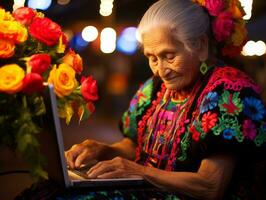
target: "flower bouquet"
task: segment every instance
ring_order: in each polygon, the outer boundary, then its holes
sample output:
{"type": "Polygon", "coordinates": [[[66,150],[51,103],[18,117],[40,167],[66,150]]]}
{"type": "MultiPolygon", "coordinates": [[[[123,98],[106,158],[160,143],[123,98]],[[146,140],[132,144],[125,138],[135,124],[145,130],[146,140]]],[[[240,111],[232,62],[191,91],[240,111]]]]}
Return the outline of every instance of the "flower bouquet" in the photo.
{"type": "Polygon", "coordinates": [[[21,7],[11,13],[0,7],[0,146],[7,146],[22,156],[29,165],[30,172],[33,177],[37,179],[42,178],[47,178],[47,174],[43,169],[44,160],[39,151],[37,136],[41,131],[41,127],[38,126],[38,117],[46,113],[42,95],[47,84],[53,84],[55,92],[57,97],[59,116],[66,119],[66,123],[69,123],[74,113],[77,113],[79,121],[86,120],[94,110],[94,106],[93,102],[98,99],[96,82],[91,76],[81,77],[83,66],[82,58],[68,47],[68,42],[60,26],[48,18],[42,13],[27,7],[21,7]],[[78,77],[82,78],[78,82],[78,77]]]}

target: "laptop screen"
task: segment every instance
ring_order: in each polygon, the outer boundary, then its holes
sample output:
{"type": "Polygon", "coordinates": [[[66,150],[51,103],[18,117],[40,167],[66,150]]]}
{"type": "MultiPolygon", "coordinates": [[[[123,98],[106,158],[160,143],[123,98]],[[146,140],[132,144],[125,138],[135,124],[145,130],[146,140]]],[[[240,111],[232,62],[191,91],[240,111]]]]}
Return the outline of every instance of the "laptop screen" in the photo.
{"type": "Polygon", "coordinates": [[[49,179],[51,179],[57,183],[63,186],[67,187],[71,185],[71,183],[68,177],[67,168],[66,162],[64,154],[64,145],[60,123],[59,116],[58,118],[57,104],[56,97],[54,92],[53,85],[48,85],[45,91],[44,96],[44,101],[46,109],[46,113],[43,117],[41,121],[41,126],[42,130],[41,134],[39,134],[38,138],[40,145],[40,149],[42,154],[45,158],[45,164],[44,168],[48,173],[49,179]]]}

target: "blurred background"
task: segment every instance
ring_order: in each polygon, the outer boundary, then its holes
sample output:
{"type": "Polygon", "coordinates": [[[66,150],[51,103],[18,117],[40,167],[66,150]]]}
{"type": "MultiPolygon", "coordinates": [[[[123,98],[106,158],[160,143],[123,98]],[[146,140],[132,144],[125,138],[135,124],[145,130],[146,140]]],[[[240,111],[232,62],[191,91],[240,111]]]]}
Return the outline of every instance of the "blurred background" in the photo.
{"type": "MultiPolygon", "coordinates": [[[[145,11],[156,0],[25,0],[0,0],[0,6],[10,11],[17,7],[24,5],[37,9],[42,12],[48,17],[60,25],[70,41],[70,47],[78,53],[83,58],[84,68],[84,75],[92,75],[97,80],[100,98],[96,105],[96,111],[88,121],[78,124],[78,119],[74,119],[67,127],[63,121],[62,124],[66,150],[72,145],[80,142],[87,138],[95,139],[104,142],[111,143],[123,138],[118,129],[118,122],[122,114],[127,108],[131,98],[140,84],[148,78],[151,74],[147,61],[138,47],[136,32],[137,25],[145,11]]],[[[266,101],[266,48],[265,44],[266,40],[266,0],[240,0],[243,7],[247,14],[244,18],[247,20],[247,27],[249,40],[241,55],[233,60],[232,63],[236,63],[238,68],[247,72],[262,88],[262,93],[264,101],[266,101]]],[[[25,183],[31,183],[30,178],[23,178],[24,182],[21,186],[17,186],[17,192],[25,186],[25,183]]],[[[13,185],[12,178],[5,184],[13,185]]],[[[1,196],[5,198],[4,191],[0,191],[1,196]]]]}

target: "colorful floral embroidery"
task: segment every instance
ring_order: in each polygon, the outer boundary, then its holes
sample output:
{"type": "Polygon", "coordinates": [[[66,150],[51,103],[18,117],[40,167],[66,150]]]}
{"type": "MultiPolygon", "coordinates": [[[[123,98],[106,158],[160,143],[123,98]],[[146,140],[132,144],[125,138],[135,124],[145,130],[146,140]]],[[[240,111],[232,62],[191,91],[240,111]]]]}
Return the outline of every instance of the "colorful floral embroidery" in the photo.
{"type": "Polygon", "coordinates": [[[234,92],[233,94],[226,90],[224,90],[223,94],[222,94],[220,99],[219,100],[219,106],[221,111],[225,111],[226,113],[234,115],[234,114],[238,115],[242,110],[243,109],[243,105],[240,98],[237,96],[239,96],[239,92],[234,92]]]}
{"type": "Polygon", "coordinates": [[[216,125],[217,121],[217,114],[215,113],[213,113],[209,111],[210,112],[208,112],[204,114],[203,114],[202,118],[201,122],[202,120],[202,128],[206,134],[211,128],[212,128],[216,125]]]}
{"type": "MultiPolygon", "coordinates": [[[[153,80],[147,81],[144,85],[136,94],[125,117],[123,118],[124,134],[132,137],[139,143],[136,152],[136,160],[141,162],[148,159],[142,155],[148,156],[150,160],[154,159],[154,151],[150,151],[147,144],[148,140],[146,139],[150,133],[148,127],[150,118],[155,116],[157,105],[168,104],[164,107],[165,111],[158,113],[159,120],[153,120],[155,124],[151,124],[154,132],[154,139],[148,142],[156,141],[155,145],[158,152],[159,160],[162,156],[165,162],[161,164],[168,170],[175,170],[177,165],[181,162],[186,160],[189,149],[196,142],[202,141],[211,134],[229,140],[232,144],[236,142],[242,142],[246,139],[251,140],[258,146],[264,145],[266,141],[266,124],[263,125],[265,119],[266,111],[261,100],[257,98],[259,87],[241,71],[228,67],[215,67],[213,73],[207,82],[203,82],[206,86],[197,98],[194,110],[185,109],[182,117],[178,123],[174,127],[172,122],[175,115],[180,115],[180,110],[178,111],[178,103],[167,99],[163,102],[163,95],[166,89],[163,83],[158,91],[154,91],[153,80]],[[154,93],[154,99],[151,98],[154,93]],[[170,109],[172,113],[168,112],[170,109]]],[[[202,83],[200,83],[191,95],[186,103],[188,107],[192,107],[193,100],[202,83]]]]}
{"type": "Polygon", "coordinates": [[[201,113],[203,113],[209,110],[211,110],[217,106],[218,100],[218,96],[217,92],[209,92],[203,100],[202,104],[201,105],[201,113]]]}
{"type": "Polygon", "coordinates": [[[223,132],[223,136],[224,138],[229,140],[232,139],[233,136],[235,136],[235,131],[234,130],[230,128],[226,128],[223,132]]]}
{"type": "Polygon", "coordinates": [[[244,99],[244,114],[248,117],[249,117],[253,120],[258,121],[262,119],[264,117],[265,113],[265,109],[263,104],[262,101],[256,98],[252,97],[248,97],[244,99]]]}
{"type": "Polygon", "coordinates": [[[252,140],[254,140],[254,139],[256,136],[257,132],[255,124],[249,119],[245,120],[244,120],[242,127],[243,131],[243,135],[246,136],[244,137],[252,140]]]}
{"type": "Polygon", "coordinates": [[[190,131],[192,135],[192,139],[196,141],[199,141],[200,137],[200,133],[196,130],[196,127],[192,125],[190,128],[190,131]]]}

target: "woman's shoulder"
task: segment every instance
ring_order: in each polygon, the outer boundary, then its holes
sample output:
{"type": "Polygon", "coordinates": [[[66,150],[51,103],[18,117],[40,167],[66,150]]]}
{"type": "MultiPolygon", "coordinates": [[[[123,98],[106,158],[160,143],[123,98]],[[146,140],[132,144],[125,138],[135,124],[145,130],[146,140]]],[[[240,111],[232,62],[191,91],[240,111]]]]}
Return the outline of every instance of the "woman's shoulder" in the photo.
{"type": "MultiPolygon", "coordinates": [[[[192,133],[203,138],[208,135],[220,136],[227,141],[234,141],[241,143],[247,140],[251,140],[258,146],[265,145],[266,139],[266,111],[264,103],[259,94],[259,87],[250,77],[240,70],[229,66],[215,68],[200,96],[197,100],[197,107],[195,111],[195,115],[196,117],[191,130],[192,133]]],[[[194,138],[199,138],[195,136],[194,138]]]]}
{"type": "Polygon", "coordinates": [[[205,90],[210,91],[220,86],[220,88],[227,90],[241,91],[242,89],[249,88],[253,90],[257,93],[260,93],[261,89],[260,88],[253,79],[249,77],[246,73],[234,67],[227,65],[223,66],[219,66],[215,67],[212,74],[209,79],[207,84],[205,90]]]}

